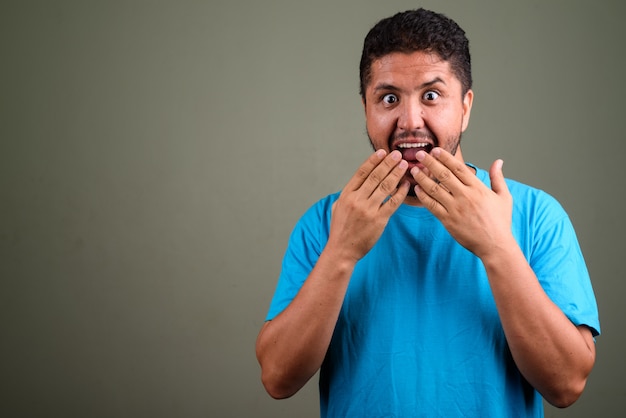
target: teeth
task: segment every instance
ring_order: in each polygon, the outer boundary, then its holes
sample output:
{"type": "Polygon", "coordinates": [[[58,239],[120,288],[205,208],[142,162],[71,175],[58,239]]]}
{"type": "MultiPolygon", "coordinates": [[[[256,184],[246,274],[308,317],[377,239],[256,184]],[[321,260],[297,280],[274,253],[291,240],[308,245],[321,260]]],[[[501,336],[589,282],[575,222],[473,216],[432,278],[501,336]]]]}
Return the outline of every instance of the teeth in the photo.
{"type": "Polygon", "coordinates": [[[406,148],[404,149],[413,148],[421,148],[426,147],[430,145],[429,143],[403,143],[398,145],[398,148],[406,148]]]}

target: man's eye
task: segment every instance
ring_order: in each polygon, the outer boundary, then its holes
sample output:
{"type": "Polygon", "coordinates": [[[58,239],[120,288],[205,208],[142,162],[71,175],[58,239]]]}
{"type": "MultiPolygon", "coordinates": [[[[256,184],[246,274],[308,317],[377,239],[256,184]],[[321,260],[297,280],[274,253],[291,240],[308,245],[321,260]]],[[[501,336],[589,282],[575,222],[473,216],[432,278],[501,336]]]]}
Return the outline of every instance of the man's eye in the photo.
{"type": "Polygon", "coordinates": [[[429,91],[425,93],[423,97],[425,100],[430,101],[436,100],[439,96],[439,95],[437,92],[433,91],[429,91]]]}
{"type": "Polygon", "coordinates": [[[393,94],[390,93],[383,96],[382,101],[386,104],[393,104],[397,102],[398,100],[397,96],[394,94],[393,94]]]}

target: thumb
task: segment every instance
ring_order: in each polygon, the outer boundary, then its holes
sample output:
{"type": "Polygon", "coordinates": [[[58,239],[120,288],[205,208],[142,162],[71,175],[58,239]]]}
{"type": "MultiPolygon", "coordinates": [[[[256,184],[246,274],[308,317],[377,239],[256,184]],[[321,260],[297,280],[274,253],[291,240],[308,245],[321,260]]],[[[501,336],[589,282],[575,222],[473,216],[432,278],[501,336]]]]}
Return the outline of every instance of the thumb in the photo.
{"type": "Polygon", "coordinates": [[[503,192],[507,192],[508,188],[505,181],[502,169],[503,163],[503,159],[497,159],[492,165],[489,171],[490,178],[491,182],[491,187],[493,191],[497,194],[501,194],[503,192]]]}

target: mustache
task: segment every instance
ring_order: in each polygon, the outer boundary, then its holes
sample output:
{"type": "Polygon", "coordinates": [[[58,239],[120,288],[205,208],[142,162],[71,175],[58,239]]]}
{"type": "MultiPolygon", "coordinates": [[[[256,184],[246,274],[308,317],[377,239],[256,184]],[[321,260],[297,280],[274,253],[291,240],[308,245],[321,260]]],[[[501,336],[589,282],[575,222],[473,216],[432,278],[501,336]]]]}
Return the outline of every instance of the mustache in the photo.
{"type": "Polygon", "coordinates": [[[391,138],[391,142],[394,143],[395,141],[402,140],[409,138],[416,139],[428,139],[433,141],[436,145],[438,141],[436,137],[433,133],[429,131],[417,130],[411,131],[403,131],[399,133],[394,133],[391,138]]]}
{"type": "Polygon", "coordinates": [[[427,139],[431,141],[436,147],[439,142],[437,138],[432,132],[428,131],[418,130],[412,131],[403,131],[398,133],[394,133],[391,137],[389,143],[390,146],[394,144],[398,141],[401,141],[408,138],[415,139],[427,139]]]}

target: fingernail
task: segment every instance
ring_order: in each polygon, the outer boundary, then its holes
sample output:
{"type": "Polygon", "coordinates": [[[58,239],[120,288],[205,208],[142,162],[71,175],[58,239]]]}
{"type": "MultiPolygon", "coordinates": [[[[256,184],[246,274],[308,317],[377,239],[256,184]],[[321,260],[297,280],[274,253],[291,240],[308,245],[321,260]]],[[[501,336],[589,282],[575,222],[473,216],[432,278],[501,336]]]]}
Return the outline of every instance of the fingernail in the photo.
{"type": "Polygon", "coordinates": [[[416,154],[416,158],[418,161],[422,161],[426,156],[426,152],[422,151],[418,151],[416,154]]]}
{"type": "Polygon", "coordinates": [[[375,154],[380,158],[384,157],[386,153],[383,149],[378,149],[380,150],[377,150],[375,154]]]}
{"type": "Polygon", "coordinates": [[[441,148],[434,148],[431,153],[433,156],[438,157],[441,153],[441,148]]]}
{"type": "Polygon", "coordinates": [[[402,158],[402,154],[399,151],[395,150],[393,151],[392,151],[390,155],[393,160],[398,161],[402,158]]]}
{"type": "Polygon", "coordinates": [[[399,166],[400,168],[405,169],[408,167],[408,162],[406,160],[402,160],[401,162],[400,160],[399,166]]]}

